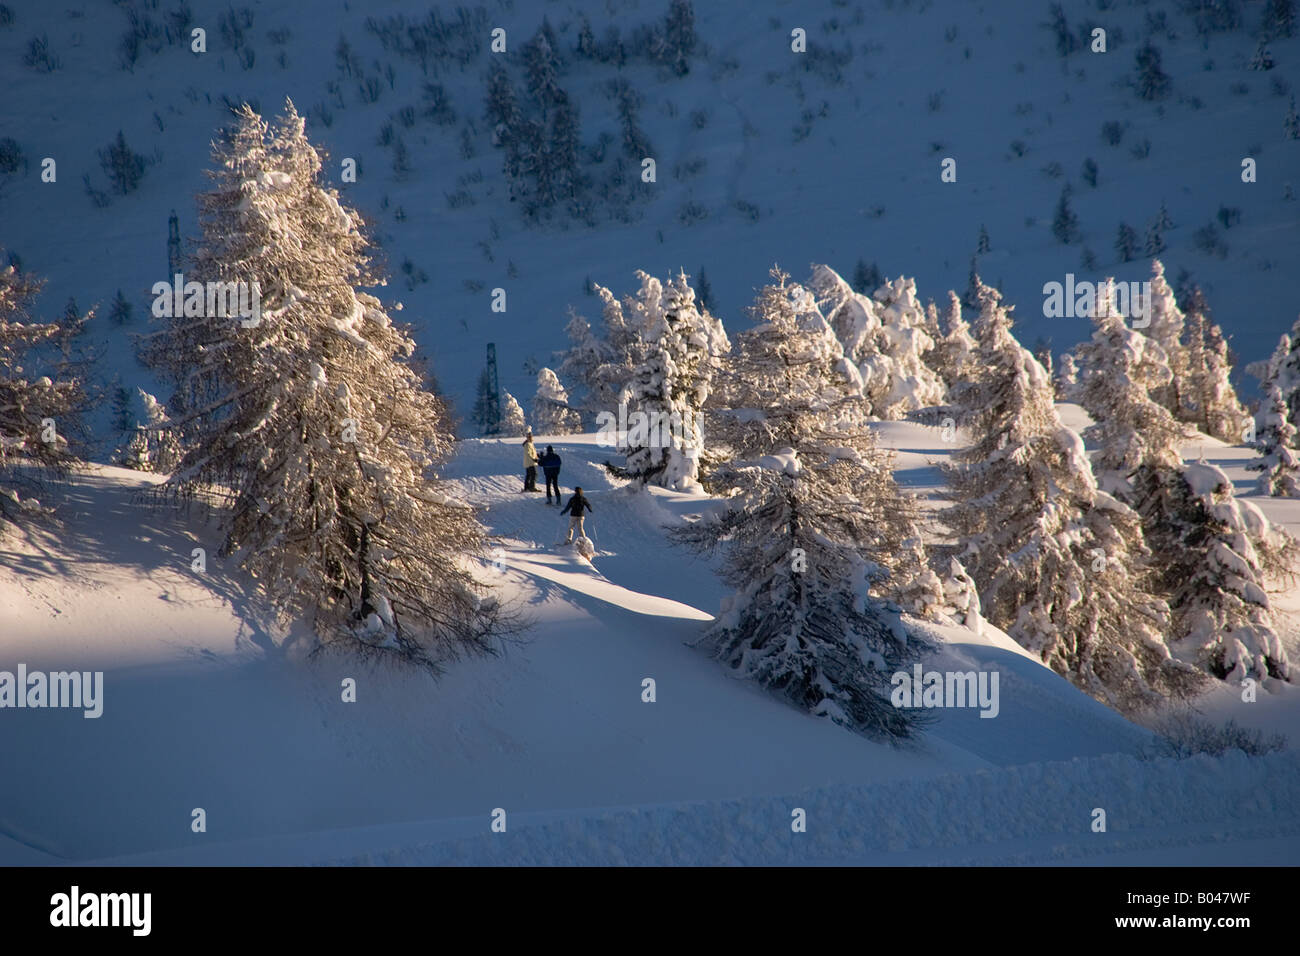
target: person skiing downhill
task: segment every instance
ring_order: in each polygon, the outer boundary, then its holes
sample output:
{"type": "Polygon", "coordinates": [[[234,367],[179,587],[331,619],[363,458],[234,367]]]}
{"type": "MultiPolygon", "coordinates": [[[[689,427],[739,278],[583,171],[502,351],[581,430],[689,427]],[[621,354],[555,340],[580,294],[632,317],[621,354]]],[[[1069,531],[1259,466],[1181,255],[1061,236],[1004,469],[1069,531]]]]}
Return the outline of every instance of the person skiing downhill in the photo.
{"type": "Polygon", "coordinates": [[[523,492],[534,491],[540,491],[536,487],[536,476],[538,459],[531,431],[528,431],[523,446],[523,456],[525,472],[523,492]]]}
{"type": "Polygon", "coordinates": [[[589,513],[593,510],[589,502],[584,496],[580,487],[575,487],[575,493],[559,514],[563,515],[566,513],[570,513],[570,522],[568,535],[564,544],[573,543],[575,534],[580,538],[585,537],[583,525],[584,521],[584,510],[589,513]]]}
{"type": "Polygon", "coordinates": [[[561,495],[558,483],[558,477],[560,470],[562,459],[554,450],[552,446],[548,445],[544,454],[540,457],[539,462],[544,472],[546,483],[547,503],[551,504],[551,491],[554,486],[555,502],[558,506],[561,502],[561,495]]]}

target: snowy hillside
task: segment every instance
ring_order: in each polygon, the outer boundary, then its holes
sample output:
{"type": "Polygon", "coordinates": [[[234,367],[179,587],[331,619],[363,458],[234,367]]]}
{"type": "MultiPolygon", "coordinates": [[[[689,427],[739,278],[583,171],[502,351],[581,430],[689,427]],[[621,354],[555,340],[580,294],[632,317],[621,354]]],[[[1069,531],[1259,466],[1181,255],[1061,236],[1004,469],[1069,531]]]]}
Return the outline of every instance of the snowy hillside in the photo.
{"type": "Polygon", "coordinates": [[[0,0],[0,864],[803,864],[1274,865],[1300,859],[1300,336],[1293,264],[1300,260],[1300,18],[1296,0],[751,0],[468,0],[460,5],[348,0],[0,0]]]}
{"type": "Polygon", "coordinates": [[[173,13],[185,4],[10,1],[0,24],[0,137],[14,140],[21,154],[0,177],[0,243],[48,281],[44,312],[101,304],[90,336],[106,346],[100,377],[152,389],[150,375],[133,361],[129,334],[143,330],[153,283],[168,279],[167,219],[174,209],[187,244],[198,234],[194,194],[204,187],[209,144],[243,98],[271,114],[290,96],[308,119],[308,135],[331,154],[327,176],[371,222],[386,252],[395,296],[462,417],[469,415],[486,342],[498,345],[504,390],[530,401],[537,367],[551,364],[569,308],[596,312],[587,282],[626,289],[633,270],[707,272],[720,317],[736,326],[774,260],[799,276],[810,262],[827,262],[847,277],[860,259],[888,276],[915,275],[923,298],[963,289],[982,226],[991,240],[980,273],[1015,305],[1024,344],[1046,339],[1058,354],[1089,334],[1086,320],[1046,318],[1040,310],[1044,282],[1147,278],[1148,256],[1121,263],[1114,247],[1120,222],[1135,229],[1140,247],[1163,202],[1173,223],[1163,238],[1171,282],[1184,271],[1200,284],[1242,363],[1264,358],[1297,313],[1287,264],[1300,257],[1300,217],[1288,196],[1300,188],[1300,140],[1286,138],[1284,122],[1300,73],[1300,34],[1270,40],[1271,70],[1251,70],[1262,3],[1242,3],[1238,28],[1201,32],[1183,3],[1066,3],[1067,28],[1077,48],[1060,57],[1047,3],[935,3],[928,0],[757,0],[739,17],[730,3],[697,4],[698,49],[683,76],[635,52],[636,29],[663,20],[668,0],[493,2],[467,6],[468,27],[445,5],[434,40],[462,58],[425,59],[381,39],[425,19],[426,9],[395,0],[315,2],[310,16],[280,2],[190,3],[189,26],[206,28],[206,53],[181,42],[173,13]],[[484,110],[490,28],[504,28],[512,80],[523,86],[523,49],[545,15],[559,44],[559,83],[578,109],[584,169],[601,181],[620,163],[635,180],[642,164],[622,151],[613,81],[622,80],[643,100],[635,115],[658,174],[619,215],[593,193],[594,226],[563,216],[530,228],[510,199],[484,110]],[[149,163],[135,191],[114,195],[97,158],[118,133],[149,163]],[[1172,89],[1161,101],[1142,101],[1132,87],[1137,49],[1148,39],[1160,49],[1172,89]],[[617,28],[627,50],[624,66],[577,54],[584,14],[599,45],[617,28]],[[1066,246],[1051,234],[1055,206],[1069,184],[1080,235],[1066,246]],[[119,327],[106,318],[119,288],[135,308],[131,321],[119,327]],[[1099,25],[1107,30],[1106,53],[1078,40],[1099,25]],[[490,311],[495,287],[508,292],[507,312],[490,311]],[[791,52],[794,28],[806,30],[807,54],[791,52]],[[1257,160],[1257,182],[1241,182],[1245,157],[1257,160]],[[941,161],[956,160],[956,182],[941,181],[941,161]],[[55,182],[40,179],[46,157],[57,163],[55,182]],[[82,178],[112,201],[99,209],[82,178]],[[1096,163],[1095,187],[1085,182],[1084,160],[1096,163]],[[343,177],[347,159],[356,160],[356,182],[343,177]],[[1109,122],[1120,140],[1111,146],[1102,133],[1109,122]],[[1208,223],[1218,238],[1195,238],[1208,223]]]}
{"type": "MultiPolygon", "coordinates": [[[[1001,703],[995,720],[971,710],[943,710],[916,747],[893,750],[794,711],[687,645],[716,611],[721,590],[710,568],[666,543],[661,528],[707,505],[708,499],[657,490],[642,496],[613,484],[600,465],[609,453],[590,435],[551,438],[565,458],[565,482],[581,482],[595,502],[588,529],[599,551],[591,567],[553,545],[563,523],[538,495],[520,495],[514,441],[464,442],[450,475],[484,512],[503,560],[502,587],[536,625],[503,659],[464,660],[441,680],[328,659],[295,664],[295,633],[265,628],[234,576],[214,564],[205,575],[190,572],[190,547],[213,542],[204,521],[139,509],[137,497],[153,479],[120,469],[95,468],[60,494],[64,528],[9,535],[0,546],[0,606],[5,607],[5,657],[35,668],[92,667],[105,670],[104,714],[93,721],[74,711],[7,711],[2,731],[8,769],[0,786],[0,862],[107,861],[139,863],[670,863],[1061,863],[1277,863],[1300,850],[1300,696],[1289,685],[1244,709],[1230,690],[1200,702],[1206,713],[1289,733],[1292,749],[1262,758],[1143,759],[1151,735],[1079,693],[995,629],[940,628],[941,648],[925,667],[999,671],[1001,703]],[[492,842],[488,816],[496,807],[507,810],[509,843],[492,842]],[[809,842],[790,842],[790,813],[807,810],[809,842]],[[1089,832],[1089,814],[1100,805],[1111,815],[1107,834],[1089,832]],[[341,703],[340,679],[357,678],[356,703],[341,703]],[[207,811],[207,833],[191,833],[191,810],[207,811]],[[656,702],[642,702],[645,677],[656,681],[656,702]]],[[[943,453],[932,428],[883,422],[881,442],[899,450],[899,478],[923,490],[943,453]]],[[[1239,476],[1232,449],[1212,447],[1205,454],[1239,476]]]]}

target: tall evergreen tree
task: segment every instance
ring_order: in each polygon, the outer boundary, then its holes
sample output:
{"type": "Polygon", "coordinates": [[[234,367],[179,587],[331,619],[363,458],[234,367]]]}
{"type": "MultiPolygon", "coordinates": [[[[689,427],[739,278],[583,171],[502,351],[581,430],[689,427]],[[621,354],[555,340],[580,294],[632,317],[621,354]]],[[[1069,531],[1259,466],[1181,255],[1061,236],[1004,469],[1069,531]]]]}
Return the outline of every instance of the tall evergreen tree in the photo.
{"type": "Polygon", "coordinates": [[[1160,575],[1173,612],[1172,646],[1179,657],[1219,678],[1235,682],[1247,677],[1289,679],[1289,662],[1278,638],[1264,582],[1271,567],[1286,571],[1295,559],[1295,542],[1270,527],[1260,510],[1234,497],[1230,480],[1215,466],[1193,462],[1175,470],[1144,466],[1135,477],[1135,494],[1149,547],[1160,556],[1160,575]]]}
{"type": "Polygon", "coordinates": [[[1287,403],[1279,383],[1282,366],[1291,350],[1291,338],[1284,334],[1270,361],[1262,385],[1263,396],[1256,418],[1256,443],[1261,455],[1260,460],[1247,465],[1248,469],[1262,472],[1258,486],[1259,493],[1271,496],[1300,498],[1300,456],[1297,452],[1297,429],[1289,420],[1287,403]]]}
{"type": "Polygon", "coordinates": [[[624,389],[619,390],[619,401],[628,403],[629,413],[640,412],[649,418],[650,429],[629,428],[623,447],[627,463],[621,474],[639,481],[682,490],[697,486],[699,457],[703,450],[701,415],[709,397],[716,369],[730,346],[721,322],[696,304],[696,295],[683,272],[665,283],[638,270],[639,291],[619,302],[607,289],[596,287],[605,304],[606,343],[613,361],[595,372],[611,393],[621,372],[629,372],[624,389]]]}
{"type": "Polygon", "coordinates": [[[247,105],[238,112],[238,128],[213,149],[212,189],[198,197],[203,238],[189,272],[196,281],[258,283],[261,313],[245,318],[206,314],[171,318],[150,342],[146,353],[156,369],[182,386],[196,379],[207,385],[205,405],[191,404],[187,388],[178,392],[193,442],[167,486],[182,497],[217,488],[226,490],[223,552],[251,575],[275,609],[285,615],[312,613],[322,645],[390,655],[434,668],[456,651],[490,649],[493,631],[508,627],[508,616],[494,599],[482,597],[469,561],[483,551],[485,534],[469,506],[457,500],[433,475],[454,448],[446,407],[424,388],[411,360],[415,345],[375,297],[357,290],[379,284],[361,218],[321,183],[321,157],[306,139],[303,120],[290,102],[273,129],[247,105]]]}
{"type": "Polygon", "coordinates": [[[980,377],[955,388],[947,412],[974,439],[946,469],[953,502],[941,516],[961,544],[959,554],[979,588],[983,615],[1088,694],[1124,711],[1139,709],[1186,687],[1187,671],[1173,662],[1161,635],[1169,622],[1165,604],[1141,587],[1146,557],[1136,514],[1096,485],[1080,438],[1060,422],[1045,369],[1013,338],[1009,313],[996,291],[980,284],[981,311],[978,323],[980,377]]]}
{"type": "Polygon", "coordinates": [[[877,452],[866,424],[866,407],[856,385],[845,375],[842,348],[808,290],[787,283],[788,276],[774,268],[774,282],[761,291],[753,311],[755,325],[740,335],[725,392],[731,409],[718,424],[736,457],[710,475],[711,487],[724,496],[725,508],[675,533],[676,539],[703,550],[725,548],[724,579],[736,589],[704,638],[724,662],[799,707],[861,733],[886,739],[912,736],[917,729],[917,713],[890,704],[891,677],[928,648],[925,639],[907,627],[897,606],[882,595],[906,591],[904,557],[917,555],[917,507],[895,486],[888,459],[877,452]]]}
{"type": "Polygon", "coordinates": [[[11,264],[0,268],[0,524],[47,512],[27,490],[36,485],[32,472],[13,468],[17,463],[60,474],[74,462],[65,433],[72,431],[85,408],[86,396],[83,382],[68,369],[56,370],[53,379],[35,366],[36,350],[58,339],[62,330],[60,324],[34,322],[31,309],[44,283],[20,272],[11,264]]]}
{"type": "Polygon", "coordinates": [[[1188,360],[1187,379],[1180,392],[1181,410],[1179,417],[1204,432],[1230,444],[1238,444],[1243,440],[1242,433],[1248,422],[1248,417],[1230,381],[1231,366],[1226,343],[1219,327],[1209,321],[1202,308],[1197,307],[1187,315],[1188,360]]]}

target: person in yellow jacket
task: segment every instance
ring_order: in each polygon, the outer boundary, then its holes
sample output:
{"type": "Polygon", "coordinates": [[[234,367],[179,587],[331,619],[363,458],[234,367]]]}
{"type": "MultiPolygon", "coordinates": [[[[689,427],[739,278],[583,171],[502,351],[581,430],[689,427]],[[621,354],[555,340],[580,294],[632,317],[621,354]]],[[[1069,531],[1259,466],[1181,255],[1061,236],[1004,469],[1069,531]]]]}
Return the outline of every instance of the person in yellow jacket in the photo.
{"type": "Polygon", "coordinates": [[[523,453],[525,472],[523,492],[539,492],[536,485],[538,458],[531,431],[528,431],[523,446],[523,453]]]}

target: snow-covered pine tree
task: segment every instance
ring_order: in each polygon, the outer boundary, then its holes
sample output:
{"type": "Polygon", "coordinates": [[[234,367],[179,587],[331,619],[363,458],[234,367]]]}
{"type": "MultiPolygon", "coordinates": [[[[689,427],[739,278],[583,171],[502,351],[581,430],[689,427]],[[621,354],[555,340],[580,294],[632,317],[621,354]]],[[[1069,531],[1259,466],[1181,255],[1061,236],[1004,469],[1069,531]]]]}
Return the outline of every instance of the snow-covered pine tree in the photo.
{"type": "Polygon", "coordinates": [[[153,338],[146,353],[159,371],[182,385],[197,378],[212,387],[206,405],[185,404],[195,440],[166,486],[181,496],[216,490],[227,500],[222,551],[249,573],[281,616],[311,612],[322,645],[379,653],[437,668],[439,660],[460,650],[489,649],[493,632],[508,627],[508,616],[494,598],[483,598],[469,562],[484,549],[485,535],[469,506],[453,497],[432,473],[450,455],[454,442],[446,409],[439,397],[425,390],[410,361],[415,345],[373,296],[356,290],[383,283],[371,264],[362,219],[321,182],[321,158],[305,137],[303,120],[289,101],[274,130],[246,104],[229,139],[214,145],[213,189],[198,196],[203,239],[192,260],[192,280],[259,283],[260,317],[205,315],[174,318],[153,338]]]}
{"type": "Polygon", "coordinates": [[[969,376],[971,358],[978,346],[971,334],[969,324],[962,315],[961,299],[950,289],[948,302],[943,321],[943,335],[932,353],[929,361],[949,389],[969,376]]]}
{"type": "Polygon", "coordinates": [[[1080,379],[1080,371],[1073,353],[1067,351],[1061,357],[1052,377],[1053,389],[1055,400],[1063,402],[1077,402],[1079,398],[1080,379]]]}
{"type": "Polygon", "coordinates": [[[620,392],[627,380],[626,375],[607,376],[614,359],[612,348],[603,338],[597,335],[588,321],[571,309],[566,332],[571,343],[559,366],[559,373],[578,388],[578,397],[574,402],[591,418],[603,411],[616,411],[620,392]]]}
{"type": "Polygon", "coordinates": [[[918,712],[895,708],[890,702],[891,677],[926,649],[926,641],[906,627],[898,606],[879,597],[919,583],[918,574],[905,581],[890,568],[920,553],[916,503],[897,489],[888,459],[875,448],[866,421],[865,403],[838,340],[807,289],[787,283],[788,276],[774,268],[774,282],[762,290],[752,311],[756,324],[738,337],[726,383],[727,409],[716,424],[736,459],[718,468],[708,479],[715,492],[724,495],[725,508],[673,533],[677,540],[701,550],[725,549],[724,578],[735,590],[704,637],[721,660],[801,708],[867,735],[889,739],[915,734],[918,712]]]}
{"type": "Polygon", "coordinates": [[[1173,648],[1179,657],[1221,679],[1236,682],[1247,677],[1289,679],[1289,663],[1277,635],[1264,583],[1271,565],[1283,570],[1294,560],[1295,542],[1273,528],[1255,505],[1235,498],[1230,481],[1219,468],[1203,463],[1190,463],[1177,470],[1143,467],[1135,479],[1135,496],[1149,547],[1160,556],[1159,572],[1173,615],[1173,648]]]}
{"type": "Polygon", "coordinates": [[[569,403],[568,394],[553,370],[549,368],[542,368],[537,375],[537,389],[532,406],[534,427],[539,435],[556,435],[571,434],[581,431],[581,416],[569,403]]]}
{"type": "Polygon", "coordinates": [[[1161,374],[1159,360],[1144,361],[1145,350],[1156,347],[1155,342],[1130,330],[1117,318],[1099,318],[1092,342],[1087,347],[1089,370],[1084,387],[1084,406],[1098,420],[1087,436],[1100,445],[1092,463],[1102,486],[1111,488],[1142,517],[1142,538],[1159,561],[1146,563],[1148,587],[1167,601],[1173,614],[1168,644],[1182,661],[1222,677],[1236,666],[1235,662],[1273,653],[1274,639],[1268,636],[1267,603],[1261,582],[1270,574],[1285,574],[1295,555],[1295,543],[1272,529],[1256,507],[1233,499],[1231,489],[1201,465],[1183,465],[1178,448],[1185,436],[1179,423],[1147,394],[1151,373],[1161,374]],[[1220,644],[1209,633],[1220,624],[1233,636],[1220,644]],[[1229,657],[1234,663],[1225,670],[1220,663],[1229,657]]]}
{"type": "Polygon", "coordinates": [[[1262,383],[1263,397],[1255,417],[1256,427],[1256,443],[1261,455],[1260,460],[1247,465],[1248,469],[1261,472],[1258,488],[1260,494],[1279,497],[1300,497],[1300,456],[1297,452],[1297,429],[1289,419],[1289,410],[1280,385],[1280,375],[1292,348],[1290,336],[1283,335],[1267,366],[1262,383]]]}
{"type": "Polygon", "coordinates": [[[1181,411],[1180,418],[1208,434],[1230,444],[1240,444],[1249,418],[1230,381],[1231,365],[1226,342],[1219,327],[1208,320],[1201,308],[1194,308],[1187,315],[1188,360],[1187,379],[1180,392],[1181,411]]]}
{"type": "Polygon", "coordinates": [[[1171,376],[1167,382],[1152,389],[1151,397],[1177,417],[1181,417],[1182,400],[1181,393],[1188,376],[1188,350],[1184,341],[1185,317],[1177,302],[1176,294],[1167,281],[1163,262],[1153,258],[1147,319],[1149,324],[1143,333],[1157,344],[1165,356],[1171,376]]]}
{"type": "Polygon", "coordinates": [[[1097,449],[1091,464],[1100,488],[1126,502],[1132,503],[1132,475],[1144,464],[1168,470],[1181,466],[1180,445],[1188,436],[1188,430],[1151,397],[1151,393],[1166,385],[1170,376],[1167,360],[1157,341],[1129,328],[1111,305],[1107,284],[1099,292],[1100,299],[1093,318],[1094,332],[1091,340],[1075,346],[1086,370],[1078,392],[1078,401],[1095,421],[1083,434],[1097,449]]]}
{"type": "Polygon", "coordinates": [[[132,425],[132,433],[119,457],[122,466],[138,470],[169,475],[176,469],[183,457],[183,450],[164,408],[155,397],[142,389],[138,388],[128,410],[132,425]]]}
{"type": "Polygon", "coordinates": [[[632,315],[630,322],[639,332],[645,357],[633,370],[630,382],[629,413],[644,412],[650,425],[644,434],[630,427],[625,446],[626,465],[622,473],[641,482],[679,490],[697,488],[699,457],[703,451],[702,414],[711,392],[714,375],[722,356],[731,349],[721,322],[696,304],[695,293],[683,272],[669,279],[667,284],[638,270],[641,286],[636,296],[625,298],[624,309],[632,315]]]}
{"type": "Polygon", "coordinates": [[[1081,439],[1059,420],[1045,370],[1013,337],[1009,313],[996,291],[980,284],[981,313],[977,325],[979,377],[954,389],[947,412],[974,439],[946,468],[952,502],[941,516],[959,543],[958,552],[978,586],[984,616],[1085,692],[1123,711],[1132,711],[1188,689],[1196,682],[1189,669],[1172,660],[1162,636],[1168,624],[1168,606],[1144,588],[1146,554],[1136,513],[1096,486],[1081,439]]]}
{"type": "Polygon", "coordinates": [[[46,512],[37,499],[27,496],[28,489],[38,485],[32,472],[14,467],[21,464],[58,474],[73,464],[65,431],[74,428],[85,405],[84,383],[74,377],[38,375],[28,364],[37,349],[58,339],[61,329],[57,323],[36,323],[30,310],[44,283],[7,265],[0,269],[0,523],[46,512]]]}
{"type": "Polygon", "coordinates": [[[502,418],[499,435],[506,437],[522,437],[528,430],[522,407],[512,394],[508,392],[502,392],[502,418]]]}
{"type": "Polygon", "coordinates": [[[924,330],[927,322],[925,311],[917,297],[914,280],[903,277],[883,283],[870,298],[854,291],[847,282],[826,265],[814,265],[807,286],[817,297],[818,306],[840,338],[846,356],[857,366],[871,414],[883,419],[899,419],[920,408],[932,406],[942,402],[945,386],[937,372],[926,364],[922,357],[933,350],[937,342],[924,330]]]}

